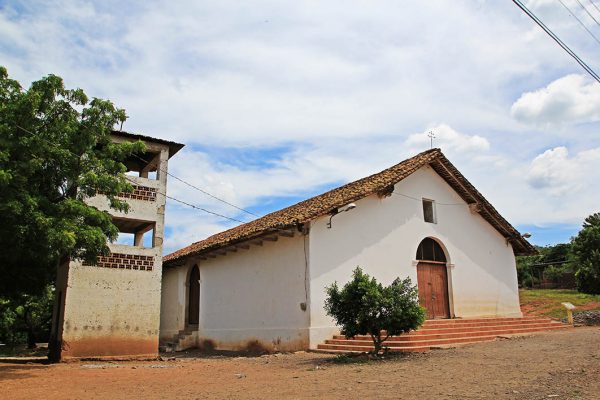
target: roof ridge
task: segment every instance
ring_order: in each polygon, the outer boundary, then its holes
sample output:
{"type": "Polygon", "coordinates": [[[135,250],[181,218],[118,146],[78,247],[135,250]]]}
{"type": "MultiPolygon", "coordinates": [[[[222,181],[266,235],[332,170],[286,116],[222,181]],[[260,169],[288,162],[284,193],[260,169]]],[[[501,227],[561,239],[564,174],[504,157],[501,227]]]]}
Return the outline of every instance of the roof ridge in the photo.
{"type": "Polygon", "coordinates": [[[304,200],[251,221],[212,235],[202,240],[195,242],[164,257],[166,263],[189,255],[196,254],[203,251],[235,242],[246,240],[258,234],[309,221],[327,213],[340,206],[367,196],[383,188],[400,181],[424,165],[428,164],[443,155],[439,148],[433,148],[417,154],[381,171],[348,183],[320,194],[304,200]],[[366,184],[372,186],[364,190],[358,190],[360,186],[366,184]],[[380,182],[372,182],[382,177],[387,177],[380,182]],[[340,198],[327,199],[340,193],[340,198]],[[281,217],[281,222],[270,221],[281,217]],[[244,228],[249,228],[244,234],[244,228]],[[351,192],[344,195],[344,191],[351,192]],[[317,202],[326,204],[312,204],[317,202]],[[388,173],[393,175],[387,178],[388,173]],[[243,231],[237,235],[238,231],[243,231]]]}

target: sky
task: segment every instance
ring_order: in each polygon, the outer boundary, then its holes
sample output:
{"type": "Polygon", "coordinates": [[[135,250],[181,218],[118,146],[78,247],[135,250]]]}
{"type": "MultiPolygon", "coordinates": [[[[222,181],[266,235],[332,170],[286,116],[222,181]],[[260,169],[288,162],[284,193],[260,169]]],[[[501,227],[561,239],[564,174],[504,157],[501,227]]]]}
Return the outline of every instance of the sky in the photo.
{"type": "MultiPolygon", "coordinates": [[[[350,181],[375,173],[430,147],[428,132],[436,133],[434,143],[515,228],[532,234],[530,241],[538,246],[566,242],[578,231],[584,218],[600,209],[600,85],[509,0],[397,1],[127,1],[0,1],[0,64],[24,86],[48,74],[60,75],[68,88],[81,87],[89,96],[109,99],[129,114],[123,130],[185,143],[186,147],[170,160],[169,172],[255,215],[263,215],[350,181]]],[[[533,0],[524,2],[589,65],[600,72],[600,2],[587,0],[558,0],[533,0]]],[[[167,202],[165,254],[239,223],[171,202],[167,202]]],[[[225,204],[170,178],[168,195],[243,222],[256,217],[225,204]]]]}

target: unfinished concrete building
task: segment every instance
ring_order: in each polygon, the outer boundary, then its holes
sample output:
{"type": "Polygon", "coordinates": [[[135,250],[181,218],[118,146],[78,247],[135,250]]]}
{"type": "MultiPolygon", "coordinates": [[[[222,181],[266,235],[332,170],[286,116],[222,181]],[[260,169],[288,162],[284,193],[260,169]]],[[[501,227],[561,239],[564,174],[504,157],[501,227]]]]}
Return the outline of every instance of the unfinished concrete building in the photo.
{"type": "Polygon", "coordinates": [[[182,148],[183,144],[124,132],[114,131],[111,138],[116,142],[143,140],[147,150],[145,154],[132,157],[125,162],[129,171],[128,178],[134,187],[133,192],[121,194],[131,206],[127,214],[110,209],[106,196],[99,195],[87,200],[88,204],[111,213],[113,220],[123,237],[131,239],[129,244],[109,243],[110,255],[100,257],[95,265],[86,265],[76,259],[59,266],[56,294],[58,299],[53,326],[53,335],[61,344],[60,359],[87,358],[152,357],[158,355],[158,341],[160,318],[162,255],[168,160],[182,148]]]}

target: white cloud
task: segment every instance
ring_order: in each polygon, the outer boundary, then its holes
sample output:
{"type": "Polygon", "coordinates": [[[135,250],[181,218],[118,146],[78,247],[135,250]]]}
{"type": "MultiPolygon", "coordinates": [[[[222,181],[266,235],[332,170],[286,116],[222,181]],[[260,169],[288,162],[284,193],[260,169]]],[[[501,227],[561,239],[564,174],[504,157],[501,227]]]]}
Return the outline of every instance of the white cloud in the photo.
{"type": "Polygon", "coordinates": [[[534,91],[525,93],[511,106],[511,114],[517,119],[524,122],[538,124],[554,124],[592,122],[600,121],[600,84],[582,75],[570,74],[552,82],[544,88],[534,91]]]}
{"type": "Polygon", "coordinates": [[[569,156],[569,150],[565,147],[558,147],[550,149],[539,155],[531,162],[527,177],[527,182],[535,189],[539,189],[544,192],[554,196],[562,196],[570,192],[577,195],[587,185],[592,185],[595,176],[597,179],[597,172],[600,168],[600,148],[592,149],[578,153],[573,156],[569,156]]]}
{"type": "Polygon", "coordinates": [[[441,124],[421,133],[411,134],[406,141],[407,145],[411,146],[411,149],[423,148],[430,143],[429,131],[434,133],[435,137],[433,145],[451,153],[477,153],[489,150],[490,145],[487,139],[478,135],[468,135],[457,131],[445,124],[441,124]]]}
{"type": "MultiPolygon", "coordinates": [[[[580,220],[590,204],[584,202],[598,194],[589,185],[577,184],[580,199],[553,196],[562,190],[542,185],[551,180],[541,172],[525,173],[541,149],[555,148],[558,143],[577,153],[566,156],[566,163],[585,158],[585,149],[600,148],[597,87],[580,76],[580,68],[511,2],[458,0],[453,2],[393,1],[371,2],[259,1],[244,4],[236,1],[118,2],[114,0],[78,2],[69,0],[16,2],[8,0],[0,4],[0,56],[10,75],[24,84],[52,72],[64,77],[68,87],[82,87],[88,95],[111,99],[131,115],[124,129],[183,142],[189,146],[172,159],[169,170],[198,186],[245,208],[278,196],[303,196],[326,184],[349,181],[374,173],[430,147],[426,133],[432,128],[438,136],[434,143],[512,222],[580,220]],[[271,149],[284,148],[274,160],[249,167],[222,159],[216,153],[225,149],[271,149]],[[541,125],[558,121],[591,122],[550,131],[541,125]],[[523,205],[522,197],[533,199],[523,205]]],[[[167,221],[172,233],[167,240],[169,250],[231,225],[175,203],[168,208],[167,221]]],[[[538,0],[529,4],[592,65],[600,65],[600,54],[556,2],[538,0]]],[[[168,193],[223,214],[241,218],[245,215],[171,179],[168,193]]]]}
{"type": "MultiPolygon", "coordinates": [[[[171,173],[229,202],[244,208],[249,207],[276,197],[295,196],[306,198],[305,192],[312,193],[324,184],[341,184],[375,173],[419,152],[429,148],[429,139],[426,131],[411,135],[407,138],[400,136],[393,138],[383,137],[378,141],[363,140],[341,141],[323,141],[319,145],[298,147],[259,168],[247,168],[220,163],[212,160],[210,154],[185,148],[172,162],[171,173]]],[[[487,158],[496,156],[487,154],[489,142],[481,136],[463,134],[444,124],[432,128],[438,136],[436,146],[440,145],[445,153],[458,165],[486,164],[493,165],[488,158],[482,161],[478,158],[483,152],[487,158]]],[[[184,238],[201,238],[205,235],[215,233],[233,224],[222,219],[223,225],[218,225],[219,219],[173,202],[170,211],[176,216],[169,220],[169,225],[176,228],[165,244],[168,251],[176,249],[176,243],[185,242],[184,238]],[[193,215],[193,219],[187,221],[184,215],[193,215]]],[[[246,221],[252,217],[229,206],[219,202],[171,178],[169,182],[169,195],[222,214],[246,221]]]]}

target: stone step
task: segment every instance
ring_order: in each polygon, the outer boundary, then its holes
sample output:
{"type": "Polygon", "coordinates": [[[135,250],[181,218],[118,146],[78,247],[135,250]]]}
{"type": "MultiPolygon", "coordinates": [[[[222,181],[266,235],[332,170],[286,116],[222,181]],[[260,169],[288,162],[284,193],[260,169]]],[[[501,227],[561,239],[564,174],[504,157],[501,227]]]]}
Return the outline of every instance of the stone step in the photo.
{"type": "Polygon", "coordinates": [[[522,324],[500,325],[487,325],[467,327],[431,328],[421,328],[415,331],[412,331],[406,335],[431,334],[458,333],[462,332],[479,331],[488,331],[504,329],[534,328],[539,328],[557,326],[562,326],[562,324],[549,322],[550,323],[522,324]]]}
{"type": "Polygon", "coordinates": [[[530,326],[544,324],[561,323],[548,318],[540,319],[532,319],[530,318],[525,320],[506,321],[492,320],[488,320],[484,322],[466,322],[453,324],[449,323],[439,324],[425,324],[416,331],[412,332],[439,330],[441,331],[461,329],[467,329],[478,328],[508,326],[506,327],[519,326],[530,326]]]}
{"type": "MultiPolygon", "coordinates": [[[[532,333],[571,327],[547,318],[525,317],[523,318],[485,318],[454,320],[429,320],[418,330],[405,334],[388,338],[384,345],[392,351],[426,351],[432,348],[440,348],[495,340],[499,336],[525,335],[532,333]]],[[[327,352],[364,352],[373,350],[372,339],[367,335],[360,335],[354,338],[347,339],[342,335],[336,335],[331,339],[327,340],[322,344],[318,345],[318,349],[327,352]]]]}
{"type": "MultiPolygon", "coordinates": [[[[390,341],[384,342],[384,347],[395,348],[431,347],[435,345],[456,344],[467,342],[491,341],[495,339],[496,335],[489,335],[485,336],[467,336],[459,338],[446,338],[438,339],[418,340],[406,342],[390,341]]],[[[369,346],[373,347],[371,340],[357,340],[349,339],[345,340],[332,339],[326,340],[325,344],[340,345],[344,345],[369,346]]]]}
{"type": "Polygon", "coordinates": [[[503,321],[507,322],[516,321],[544,320],[550,320],[549,318],[533,316],[526,316],[522,317],[493,317],[471,318],[440,319],[429,319],[424,322],[424,326],[435,324],[451,324],[474,323],[480,322],[499,321],[497,322],[503,321]]]}
{"type": "MultiPolygon", "coordinates": [[[[429,334],[419,330],[410,334],[405,334],[398,336],[392,336],[386,340],[390,342],[404,342],[424,340],[430,340],[452,338],[472,337],[479,336],[495,336],[534,332],[547,330],[567,328],[567,325],[557,324],[548,325],[529,327],[517,327],[508,329],[504,328],[485,330],[465,330],[465,332],[446,332],[429,334]]],[[[334,335],[333,340],[350,340],[369,341],[371,340],[369,336],[361,335],[351,339],[347,339],[342,335],[334,335]]]]}
{"type": "Polygon", "coordinates": [[[436,329],[443,328],[466,327],[480,326],[501,325],[523,325],[541,323],[549,323],[553,321],[550,319],[526,319],[528,320],[517,321],[519,320],[511,321],[494,320],[484,321],[479,321],[456,323],[436,323],[424,324],[420,329],[436,329]]]}
{"type": "MultiPolygon", "coordinates": [[[[411,337],[418,337],[426,335],[447,335],[462,334],[474,332],[484,332],[505,331],[519,329],[545,329],[564,328],[569,326],[556,322],[552,322],[550,323],[531,324],[517,325],[512,325],[508,326],[504,325],[457,328],[433,329],[425,329],[421,328],[415,331],[392,337],[387,340],[410,340],[411,337]]],[[[369,335],[361,336],[359,334],[358,339],[370,339],[369,335]]],[[[340,335],[335,335],[334,339],[342,339],[346,336],[340,335]]]]}

